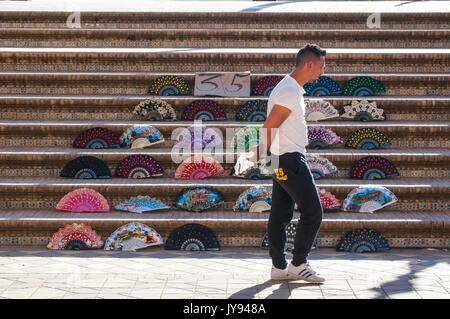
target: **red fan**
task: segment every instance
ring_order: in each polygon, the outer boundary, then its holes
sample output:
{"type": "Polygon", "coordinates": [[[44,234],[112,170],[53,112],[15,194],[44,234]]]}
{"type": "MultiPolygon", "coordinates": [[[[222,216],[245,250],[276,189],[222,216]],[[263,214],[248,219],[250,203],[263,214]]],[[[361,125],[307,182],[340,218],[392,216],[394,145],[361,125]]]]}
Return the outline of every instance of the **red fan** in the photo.
{"type": "Polygon", "coordinates": [[[270,96],[271,93],[273,89],[283,78],[282,76],[266,76],[262,78],[253,86],[252,91],[252,95],[255,96],[270,96]]]}
{"type": "Polygon", "coordinates": [[[80,188],[66,194],[57,204],[56,209],[74,212],[109,212],[110,210],[107,200],[99,193],[92,189],[86,188],[80,188]]]}
{"type": "Polygon", "coordinates": [[[176,170],[174,178],[179,179],[202,179],[216,175],[224,172],[222,165],[213,158],[209,156],[203,155],[195,155],[188,158],[181,163],[176,170]]]}
{"type": "Polygon", "coordinates": [[[183,112],[181,119],[184,120],[226,120],[226,115],[224,109],[217,103],[212,100],[197,100],[188,105],[183,112]]]}
{"type": "Polygon", "coordinates": [[[320,198],[321,203],[325,211],[326,210],[333,210],[338,209],[342,206],[341,205],[340,201],[335,197],[335,195],[330,192],[325,190],[326,189],[318,189],[318,191],[320,198]]]}
{"type": "Polygon", "coordinates": [[[123,160],[118,166],[116,170],[116,176],[120,177],[133,178],[146,178],[154,176],[159,176],[163,175],[163,170],[160,164],[152,157],[148,155],[130,155],[123,160]]]}
{"type": "Polygon", "coordinates": [[[47,246],[48,249],[72,249],[76,250],[83,249],[95,248],[99,248],[104,245],[100,235],[88,225],[74,223],[70,225],[67,225],[63,228],[59,228],[57,232],[54,233],[47,246]]]}
{"type": "Polygon", "coordinates": [[[119,139],[114,132],[108,129],[100,127],[95,127],[82,132],[73,142],[73,147],[76,148],[99,149],[97,148],[112,148],[119,147],[120,145],[119,139]]]}
{"type": "Polygon", "coordinates": [[[394,176],[398,176],[399,174],[395,166],[388,160],[382,157],[378,156],[368,156],[361,159],[354,164],[350,171],[350,177],[353,178],[368,180],[378,179],[382,179],[394,176]]]}

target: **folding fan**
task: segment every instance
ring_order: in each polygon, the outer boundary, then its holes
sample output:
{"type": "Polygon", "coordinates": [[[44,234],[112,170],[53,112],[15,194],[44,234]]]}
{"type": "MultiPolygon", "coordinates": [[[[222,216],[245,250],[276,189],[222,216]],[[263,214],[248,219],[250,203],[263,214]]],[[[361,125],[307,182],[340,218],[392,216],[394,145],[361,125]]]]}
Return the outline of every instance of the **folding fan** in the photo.
{"type": "Polygon", "coordinates": [[[48,249],[54,249],[58,250],[67,249],[80,250],[78,249],[100,248],[104,244],[99,234],[89,226],[82,224],[72,223],[74,224],[67,225],[63,228],[59,228],[58,231],[54,233],[47,246],[48,249]]]}
{"type": "Polygon", "coordinates": [[[236,121],[251,121],[249,122],[258,121],[265,121],[267,116],[267,101],[263,100],[251,100],[240,106],[235,116],[236,121]]]}
{"type": "Polygon", "coordinates": [[[385,114],[383,109],[377,107],[376,101],[370,102],[367,100],[360,100],[362,101],[353,100],[351,105],[344,106],[344,113],[340,116],[343,118],[347,118],[352,119],[356,121],[368,121],[385,120],[386,118],[385,114]]]}
{"type": "Polygon", "coordinates": [[[323,96],[338,95],[342,94],[342,90],[337,82],[330,78],[326,76],[320,76],[316,83],[306,83],[302,88],[306,91],[305,95],[310,96],[323,96]]]}
{"type": "Polygon", "coordinates": [[[327,159],[323,157],[316,155],[311,154],[307,154],[307,162],[314,179],[323,178],[321,177],[337,175],[338,171],[336,167],[327,159]]]}
{"type": "Polygon", "coordinates": [[[120,210],[137,213],[141,213],[147,211],[151,211],[165,209],[170,208],[170,206],[155,198],[149,196],[145,196],[139,195],[140,196],[130,198],[130,199],[120,203],[114,207],[115,209],[120,210]]]}
{"type": "Polygon", "coordinates": [[[100,127],[95,127],[90,129],[89,129],[80,133],[78,137],[74,140],[73,144],[73,148],[97,149],[102,148],[111,148],[120,147],[120,143],[119,139],[114,132],[108,129],[100,127]]]}
{"type": "Polygon", "coordinates": [[[259,179],[272,178],[272,173],[268,169],[266,165],[266,159],[263,159],[255,163],[250,161],[245,158],[249,156],[249,153],[242,153],[239,157],[233,169],[231,174],[232,176],[241,177],[246,179],[250,179],[255,180],[259,179]]]}
{"type": "Polygon", "coordinates": [[[166,75],[167,76],[162,76],[153,81],[148,91],[149,94],[154,95],[166,96],[171,95],[188,95],[192,93],[187,82],[182,78],[178,76],[166,75]]]}
{"type": "Polygon", "coordinates": [[[110,235],[106,241],[104,246],[104,250],[132,251],[142,248],[163,244],[163,239],[155,230],[148,226],[137,222],[133,222],[120,227],[115,232],[110,235]]]}
{"type": "Polygon", "coordinates": [[[77,179],[104,178],[111,178],[111,173],[109,169],[105,163],[101,160],[95,157],[91,156],[81,156],[67,163],[63,169],[60,173],[60,177],[65,177],[77,179]]]}
{"type": "Polygon", "coordinates": [[[86,188],[80,188],[66,194],[57,204],[56,209],[74,212],[108,212],[110,211],[108,203],[106,199],[99,193],[92,189],[86,188]]]}
{"type": "Polygon", "coordinates": [[[205,226],[198,224],[186,224],[174,230],[169,236],[165,244],[165,250],[172,250],[199,251],[220,250],[219,242],[213,231],[209,228],[205,226]]]}
{"type": "MultiPolygon", "coordinates": [[[[294,249],[294,245],[296,233],[297,224],[292,222],[287,225],[285,229],[286,239],[285,249],[286,251],[291,253],[294,249]]],[[[266,233],[261,243],[260,247],[263,248],[269,248],[268,234],[266,233]]],[[[313,250],[316,246],[316,241],[314,241],[313,246],[313,250]]]]}
{"type": "Polygon", "coordinates": [[[345,146],[348,147],[358,149],[376,149],[382,146],[388,146],[392,144],[389,139],[385,134],[374,128],[363,128],[357,130],[353,132],[347,140],[345,146]]]}
{"type": "Polygon", "coordinates": [[[272,190],[268,188],[264,187],[258,187],[256,186],[251,188],[240,194],[234,206],[234,211],[246,211],[260,213],[264,211],[270,210],[272,201],[272,190]]]}
{"type": "Polygon", "coordinates": [[[344,84],[343,95],[350,96],[363,96],[372,95],[385,92],[384,86],[378,81],[371,77],[367,76],[359,76],[351,79],[344,84]]]}
{"type": "Polygon", "coordinates": [[[203,211],[220,204],[223,203],[223,196],[216,190],[210,187],[195,186],[185,189],[181,192],[176,201],[176,206],[180,208],[195,212],[199,212],[203,211]]]}
{"type": "Polygon", "coordinates": [[[392,204],[398,201],[397,197],[391,191],[384,187],[380,186],[365,186],[353,189],[347,196],[343,203],[343,210],[347,211],[362,212],[367,212],[372,213],[375,211],[392,204]]]}
{"type": "Polygon", "coordinates": [[[244,150],[246,151],[260,143],[260,126],[254,125],[248,125],[248,126],[241,128],[236,132],[231,141],[231,147],[238,149],[244,150]]]}
{"type": "Polygon", "coordinates": [[[318,191],[321,203],[324,210],[325,211],[335,210],[341,208],[341,204],[339,200],[335,197],[335,195],[330,192],[323,189],[318,188],[318,191]]]}
{"type": "Polygon", "coordinates": [[[175,172],[174,179],[202,179],[223,173],[224,170],[221,164],[213,158],[209,156],[205,155],[193,155],[182,162],[177,168],[175,172]]]}
{"type": "Polygon", "coordinates": [[[160,131],[153,127],[148,125],[143,126],[136,126],[128,128],[120,137],[120,143],[122,147],[141,148],[147,147],[156,144],[164,142],[164,139],[160,131]]]}
{"type": "Polygon", "coordinates": [[[257,81],[257,82],[252,88],[252,95],[255,96],[270,96],[271,93],[273,89],[283,78],[283,76],[266,76],[257,81]]]}
{"type": "Polygon", "coordinates": [[[329,147],[338,144],[343,143],[340,137],[330,129],[323,126],[308,126],[308,138],[309,142],[308,147],[309,148],[319,149],[329,147]]]}
{"type": "Polygon", "coordinates": [[[158,121],[164,120],[171,121],[176,120],[176,114],[174,108],[170,104],[165,101],[155,98],[151,98],[153,99],[148,99],[141,102],[134,107],[133,113],[147,120],[158,121]]]}
{"type": "Polygon", "coordinates": [[[305,117],[307,121],[316,121],[339,117],[339,113],[337,109],[336,109],[328,102],[324,100],[320,99],[310,99],[305,101],[306,107],[306,112],[305,117]]]}
{"type": "Polygon", "coordinates": [[[145,178],[163,175],[163,170],[160,164],[152,157],[148,155],[141,154],[139,155],[131,155],[122,160],[119,164],[116,170],[116,176],[120,177],[133,178],[145,178]]]}
{"type": "Polygon", "coordinates": [[[349,232],[343,237],[339,241],[336,248],[337,251],[341,251],[359,253],[372,252],[389,250],[390,249],[388,241],[384,238],[377,232],[371,229],[365,228],[358,229],[349,232]]]}
{"type": "Polygon", "coordinates": [[[225,120],[226,116],[225,112],[222,106],[212,100],[197,100],[186,106],[182,114],[181,119],[186,121],[199,120],[225,120]]]}
{"type": "Polygon", "coordinates": [[[350,178],[354,178],[367,180],[378,179],[382,179],[395,176],[400,176],[395,166],[388,160],[382,157],[378,156],[367,156],[355,162],[350,171],[350,178]]]}
{"type": "Polygon", "coordinates": [[[219,134],[216,129],[202,125],[197,124],[184,129],[178,136],[175,146],[176,148],[193,150],[194,149],[198,149],[211,148],[219,146],[223,146],[223,141],[221,135],[221,133],[219,134]]]}

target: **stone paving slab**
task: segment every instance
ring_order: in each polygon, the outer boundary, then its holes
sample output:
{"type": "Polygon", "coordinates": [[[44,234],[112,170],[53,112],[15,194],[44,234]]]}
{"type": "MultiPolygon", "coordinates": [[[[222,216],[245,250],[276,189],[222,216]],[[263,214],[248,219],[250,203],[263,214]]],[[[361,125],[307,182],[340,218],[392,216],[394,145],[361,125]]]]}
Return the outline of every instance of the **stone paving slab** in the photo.
{"type": "Polygon", "coordinates": [[[330,248],[313,249],[309,259],[310,265],[328,280],[321,285],[298,281],[270,281],[270,269],[271,263],[267,250],[255,248],[224,248],[220,251],[198,252],[167,251],[160,247],[150,247],[133,252],[109,252],[101,250],[83,251],[50,251],[40,247],[14,247],[2,246],[0,250],[0,298],[15,299],[202,299],[426,299],[450,299],[450,255],[447,250],[431,249],[393,249],[383,252],[360,254],[338,252],[330,248]]]}

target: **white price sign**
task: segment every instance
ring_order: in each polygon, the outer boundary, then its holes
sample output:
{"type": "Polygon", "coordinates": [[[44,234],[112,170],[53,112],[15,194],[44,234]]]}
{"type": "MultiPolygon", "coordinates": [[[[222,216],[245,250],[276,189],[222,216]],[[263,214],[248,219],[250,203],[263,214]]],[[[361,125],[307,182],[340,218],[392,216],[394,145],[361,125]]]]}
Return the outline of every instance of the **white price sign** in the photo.
{"type": "Polygon", "coordinates": [[[200,96],[210,95],[219,96],[244,97],[250,97],[250,71],[245,72],[230,72],[216,73],[210,72],[196,73],[195,80],[194,96],[200,96]]]}

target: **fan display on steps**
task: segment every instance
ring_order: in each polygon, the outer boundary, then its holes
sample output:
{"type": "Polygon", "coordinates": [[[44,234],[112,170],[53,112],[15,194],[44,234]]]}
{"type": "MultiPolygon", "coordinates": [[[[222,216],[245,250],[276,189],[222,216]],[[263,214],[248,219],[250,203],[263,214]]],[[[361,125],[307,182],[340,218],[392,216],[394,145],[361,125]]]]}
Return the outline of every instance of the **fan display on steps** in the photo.
{"type": "Polygon", "coordinates": [[[82,224],[72,223],[74,224],[66,224],[63,228],[59,228],[57,232],[54,233],[52,237],[51,237],[47,246],[48,249],[61,250],[77,250],[101,248],[104,244],[99,234],[89,226],[82,224]]]}
{"type": "Polygon", "coordinates": [[[149,125],[144,125],[142,126],[136,126],[128,128],[125,132],[121,135],[120,140],[121,147],[130,147],[134,149],[141,149],[147,147],[164,142],[164,138],[159,130],[149,125]]]}
{"type": "Polygon", "coordinates": [[[107,239],[104,246],[104,250],[131,251],[152,246],[163,245],[163,238],[152,228],[144,224],[136,222],[132,222],[122,226],[112,233],[107,239]]]}
{"type": "Polygon", "coordinates": [[[210,177],[224,173],[224,170],[221,164],[211,156],[203,155],[194,155],[185,159],[177,168],[175,172],[174,179],[189,179],[193,180],[202,179],[210,177]]]}
{"type": "Polygon", "coordinates": [[[245,103],[239,107],[238,111],[236,112],[235,117],[236,121],[248,121],[250,122],[265,121],[267,117],[267,101],[263,100],[250,100],[245,103]]]}
{"type": "Polygon", "coordinates": [[[307,157],[307,162],[314,179],[317,179],[322,178],[328,176],[335,176],[339,173],[336,167],[333,163],[326,158],[316,155],[311,154],[307,154],[306,159],[307,157]]]}
{"type": "Polygon", "coordinates": [[[196,124],[183,129],[176,139],[175,148],[186,150],[197,150],[201,149],[219,147],[223,147],[223,140],[221,134],[216,129],[199,124],[196,124]]]}
{"type": "Polygon", "coordinates": [[[370,102],[367,100],[353,100],[351,104],[344,106],[344,111],[341,117],[351,119],[355,121],[363,121],[361,122],[370,121],[379,121],[386,120],[386,116],[383,109],[377,107],[376,101],[370,102]]]}
{"type": "Polygon", "coordinates": [[[146,120],[157,121],[176,121],[176,113],[173,107],[167,102],[157,98],[151,98],[153,99],[148,99],[141,102],[134,107],[133,113],[141,118],[146,120]]]}
{"type": "Polygon", "coordinates": [[[163,170],[160,164],[154,158],[149,155],[140,154],[138,155],[131,155],[122,160],[119,164],[117,168],[115,173],[117,177],[134,178],[146,178],[158,176],[163,176],[163,170]]]}
{"type": "Polygon", "coordinates": [[[306,96],[325,96],[340,95],[342,94],[342,90],[338,83],[329,77],[325,76],[320,76],[316,83],[306,83],[303,87],[306,96]]]}
{"type": "Polygon", "coordinates": [[[371,186],[365,186],[354,188],[347,196],[343,203],[342,207],[344,211],[371,213],[382,208],[390,205],[398,201],[398,200],[395,194],[385,187],[381,186],[369,185],[371,186]]]}
{"type": "Polygon", "coordinates": [[[270,172],[267,166],[267,158],[262,159],[256,162],[252,162],[246,159],[249,155],[249,153],[242,153],[238,158],[236,163],[232,170],[231,175],[237,177],[254,180],[272,178],[272,172],[270,172]]]}
{"type": "Polygon", "coordinates": [[[324,126],[308,126],[308,148],[319,149],[330,147],[336,145],[341,144],[342,142],[341,138],[334,132],[330,129],[329,129],[324,126]]]}
{"type": "Polygon", "coordinates": [[[223,198],[222,194],[218,191],[211,187],[196,186],[184,189],[178,196],[175,204],[178,208],[183,209],[194,212],[201,212],[213,207],[219,205],[223,203],[223,198]]]}
{"type": "Polygon", "coordinates": [[[171,206],[155,198],[148,196],[138,195],[140,196],[130,198],[130,199],[122,202],[115,206],[115,209],[129,212],[138,213],[143,213],[143,212],[159,210],[171,208],[171,206]]]}
{"type": "Polygon", "coordinates": [[[269,97],[273,89],[283,78],[283,76],[264,76],[264,77],[258,80],[252,87],[252,91],[251,95],[254,96],[264,96],[269,97]]]}
{"type": "Polygon", "coordinates": [[[86,188],[81,188],[70,192],[60,199],[55,209],[73,212],[109,212],[110,210],[107,200],[101,194],[96,191],[92,189],[86,188]]]}
{"type": "Polygon", "coordinates": [[[60,177],[63,177],[77,179],[88,179],[107,178],[111,178],[112,176],[110,171],[106,164],[101,160],[95,157],[91,156],[81,156],[67,163],[63,169],[60,173],[60,177]]]}
{"type": "Polygon", "coordinates": [[[184,108],[181,118],[181,120],[188,121],[198,120],[207,121],[211,121],[226,120],[226,115],[224,110],[222,106],[212,100],[196,100],[191,103],[184,108]]]}
{"type": "Polygon", "coordinates": [[[369,96],[374,95],[380,93],[384,93],[386,92],[385,88],[382,83],[375,79],[371,77],[367,76],[359,76],[351,79],[347,81],[344,85],[342,94],[348,96],[369,96]]]}
{"type": "Polygon", "coordinates": [[[167,250],[198,251],[220,251],[220,245],[218,240],[213,231],[209,228],[203,225],[197,224],[191,223],[193,224],[186,224],[176,229],[171,233],[166,241],[164,248],[167,250]]]}
{"type": "Polygon", "coordinates": [[[393,145],[392,144],[389,139],[385,134],[374,128],[362,128],[353,132],[346,141],[345,146],[350,148],[367,150],[372,149],[377,149],[381,147],[393,145]]]}
{"type": "Polygon", "coordinates": [[[400,176],[395,166],[388,160],[382,157],[378,156],[367,156],[355,162],[352,167],[350,171],[350,178],[362,179],[366,180],[381,179],[397,176],[400,176]]]}
{"type": "Polygon", "coordinates": [[[356,253],[365,253],[370,252],[385,251],[390,249],[388,240],[381,236],[381,234],[371,229],[367,228],[360,228],[349,232],[339,240],[336,249],[338,251],[342,251],[356,253]]]}
{"type": "Polygon", "coordinates": [[[256,125],[248,125],[237,130],[234,135],[231,141],[231,147],[235,149],[247,151],[251,148],[258,145],[260,142],[260,126],[256,125]]]}
{"type": "Polygon", "coordinates": [[[332,106],[329,102],[322,99],[310,99],[305,101],[306,106],[305,113],[305,117],[306,121],[319,121],[339,117],[339,113],[337,109],[332,106]]]}
{"type": "Polygon", "coordinates": [[[259,213],[270,210],[272,201],[272,189],[265,187],[260,187],[256,186],[247,190],[240,194],[233,208],[234,211],[245,211],[259,213]]]}
{"type": "Polygon", "coordinates": [[[93,149],[110,148],[116,148],[120,147],[120,143],[119,139],[116,134],[112,131],[108,129],[100,127],[95,127],[84,131],[79,134],[73,142],[73,148],[93,149]]]}
{"type": "Polygon", "coordinates": [[[150,95],[166,96],[175,95],[190,95],[192,92],[187,82],[182,78],[178,76],[170,75],[166,75],[160,77],[156,79],[152,82],[148,91],[150,95]]]}

